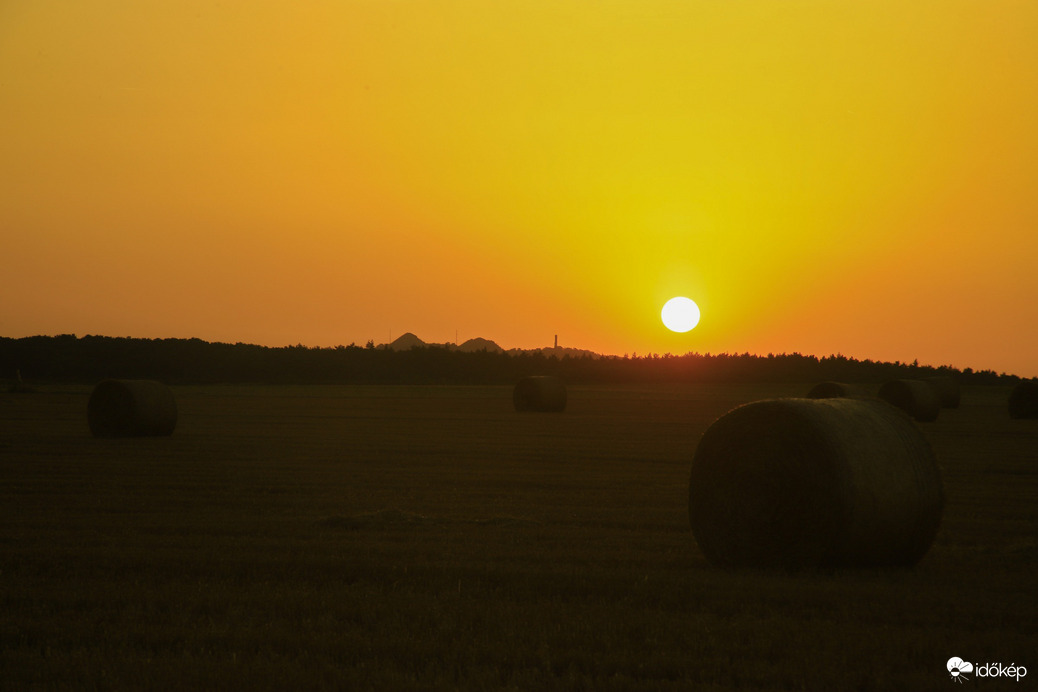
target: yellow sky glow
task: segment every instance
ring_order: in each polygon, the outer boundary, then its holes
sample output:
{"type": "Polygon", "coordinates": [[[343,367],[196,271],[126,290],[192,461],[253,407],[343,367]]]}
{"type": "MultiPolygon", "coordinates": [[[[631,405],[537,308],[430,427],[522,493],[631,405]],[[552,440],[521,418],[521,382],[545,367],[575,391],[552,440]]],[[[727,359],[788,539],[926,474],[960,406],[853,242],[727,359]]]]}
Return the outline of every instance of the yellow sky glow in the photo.
{"type": "Polygon", "coordinates": [[[483,336],[511,348],[560,343],[607,353],[792,352],[943,364],[1038,377],[1038,22],[1038,4],[1025,0],[839,3],[801,0],[590,2],[539,0],[512,2],[364,0],[306,3],[304,10],[272,2],[166,2],[17,0],[0,5],[0,226],[7,263],[0,275],[0,336],[71,333],[316,345],[381,342],[410,330],[429,342],[483,336]],[[677,294],[694,298],[703,321],[687,335],[670,333],[658,319],[662,303],[677,294]]]}

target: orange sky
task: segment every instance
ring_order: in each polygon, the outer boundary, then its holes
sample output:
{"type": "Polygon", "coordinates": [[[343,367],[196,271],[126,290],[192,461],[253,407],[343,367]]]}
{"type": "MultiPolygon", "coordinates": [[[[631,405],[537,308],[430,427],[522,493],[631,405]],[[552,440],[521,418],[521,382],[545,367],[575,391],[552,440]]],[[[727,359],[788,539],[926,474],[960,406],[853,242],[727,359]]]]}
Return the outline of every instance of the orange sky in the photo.
{"type": "Polygon", "coordinates": [[[0,277],[0,336],[70,333],[328,346],[389,340],[408,330],[431,342],[484,336],[508,348],[563,344],[609,353],[790,352],[954,365],[1038,377],[1038,5],[1030,0],[814,1],[332,0],[295,7],[279,2],[13,0],[0,4],[0,231],[5,261],[0,277]],[[685,294],[701,305],[703,320],[693,332],[672,335],[659,321],[662,303],[685,294]]]}

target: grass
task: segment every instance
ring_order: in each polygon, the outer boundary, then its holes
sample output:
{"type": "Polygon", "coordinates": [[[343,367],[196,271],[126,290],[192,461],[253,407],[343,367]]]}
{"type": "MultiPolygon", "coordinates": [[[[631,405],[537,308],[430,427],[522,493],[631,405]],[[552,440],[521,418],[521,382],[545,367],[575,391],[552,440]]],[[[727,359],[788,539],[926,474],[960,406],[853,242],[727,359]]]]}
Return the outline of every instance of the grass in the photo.
{"type": "Polygon", "coordinates": [[[0,689],[517,689],[660,690],[935,689],[947,684],[947,658],[1038,667],[1035,600],[1038,424],[1008,419],[1002,389],[965,389],[961,406],[922,426],[943,464],[948,502],[939,540],[914,570],[797,574],[721,571],[704,562],[687,527],[687,474],[695,444],[711,422],[735,405],[759,398],[804,394],[809,386],[571,387],[564,415],[515,414],[509,387],[176,387],[181,422],[170,439],[91,439],[86,424],[87,388],[57,387],[0,399],[0,689]]]}

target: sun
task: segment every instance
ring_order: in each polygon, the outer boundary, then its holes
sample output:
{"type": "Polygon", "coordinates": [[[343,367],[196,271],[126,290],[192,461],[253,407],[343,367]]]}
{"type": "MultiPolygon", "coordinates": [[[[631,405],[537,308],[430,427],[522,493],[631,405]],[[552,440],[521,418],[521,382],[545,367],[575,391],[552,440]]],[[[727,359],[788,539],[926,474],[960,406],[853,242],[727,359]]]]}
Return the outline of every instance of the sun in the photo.
{"type": "Polygon", "coordinates": [[[666,302],[661,311],[661,316],[663,324],[672,331],[682,333],[692,330],[700,322],[700,310],[696,303],[687,297],[674,297],[666,302]]]}

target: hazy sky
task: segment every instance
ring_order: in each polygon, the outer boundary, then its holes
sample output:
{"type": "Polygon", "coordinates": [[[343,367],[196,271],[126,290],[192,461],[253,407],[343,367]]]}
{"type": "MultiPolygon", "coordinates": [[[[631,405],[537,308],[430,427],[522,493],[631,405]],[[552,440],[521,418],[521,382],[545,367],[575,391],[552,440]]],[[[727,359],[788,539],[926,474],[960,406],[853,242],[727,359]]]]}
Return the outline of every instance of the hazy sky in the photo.
{"type": "Polygon", "coordinates": [[[872,0],[861,2],[782,0],[347,0],[290,4],[266,1],[8,0],[0,3],[0,225],[4,262],[0,277],[0,336],[70,333],[329,346],[387,340],[409,330],[429,342],[488,337],[508,348],[562,344],[610,353],[789,352],[922,362],[1038,376],[1038,4],[1030,0],[872,0]],[[666,298],[691,296],[703,309],[700,326],[683,336],[666,331],[658,315],[666,298]]]}

